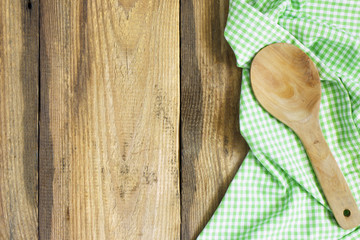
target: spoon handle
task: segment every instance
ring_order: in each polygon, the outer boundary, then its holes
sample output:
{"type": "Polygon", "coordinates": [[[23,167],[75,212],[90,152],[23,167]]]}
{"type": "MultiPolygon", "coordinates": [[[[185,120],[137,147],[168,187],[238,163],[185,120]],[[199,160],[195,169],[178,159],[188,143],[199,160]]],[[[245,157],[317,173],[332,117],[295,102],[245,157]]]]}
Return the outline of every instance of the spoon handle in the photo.
{"type": "Polygon", "coordinates": [[[336,220],[343,229],[351,229],[358,226],[360,223],[360,214],[359,209],[346,181],[323,136],[318,121],[317,121],[307,128],[308,131],[301,131],[302,133],[298,134],[305,148],[315,173],[328,203],[333,212],[336,220]]]}

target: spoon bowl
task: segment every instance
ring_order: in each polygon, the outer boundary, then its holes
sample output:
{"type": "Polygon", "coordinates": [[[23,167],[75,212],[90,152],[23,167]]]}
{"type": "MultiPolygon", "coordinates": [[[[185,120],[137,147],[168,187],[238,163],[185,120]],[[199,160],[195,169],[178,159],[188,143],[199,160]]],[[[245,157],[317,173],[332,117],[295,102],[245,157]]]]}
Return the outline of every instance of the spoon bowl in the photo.
{"type": "Polygon", "coordinates": [[[266,110],[279,120],[288,125],[293,125],[298,122],[301,124],[308,121],[312,116],[317,117],[319,112],[321,93],[320,78],[317,70],[314,64],[306,54],[298,48],[289,44],[280,43],[270,45],[259,52],[254,59],[251,66],[251,80],[252,88],[257,99],[266,110]]]}
{"type": "Polygon", "coordinates": [[[300,49],[290,44],[282,43],[276,43],[267,46],[257,53],[252,62],[250,72],[251,85],[256,98],[265,110],[292,129],[298,136],[303,144],[326,199],[333,213],[336,220],[341,227],[345,229],[350,229],[356,227],[360,224],[360,213],[355,200],[340,169],[331,152],[323,136],[319,123],[319,112],[321,96],[321,87],[319,75],[315,65],[309,57],[300,49]]]}

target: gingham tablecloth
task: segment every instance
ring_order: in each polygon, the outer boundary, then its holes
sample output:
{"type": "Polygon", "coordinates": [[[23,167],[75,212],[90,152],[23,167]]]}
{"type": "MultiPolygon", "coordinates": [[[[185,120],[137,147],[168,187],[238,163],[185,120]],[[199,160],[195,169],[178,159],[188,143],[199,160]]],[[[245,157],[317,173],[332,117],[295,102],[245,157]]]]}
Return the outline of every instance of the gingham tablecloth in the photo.
{"type": "Polygon", "coordinates": [[[305,239],[314,240],[327,239],[360,239],[360,228],[344,230],[338,226],[320,188],[304,149],[298,137],[286,126],[267,113],[256,100],[250,86],[249,69],[252,58],[260,49],[269,44],[277,42],[286,42],[296,45],[310,56],[319,70],[322,86],[322,94],[320,110],[320,124],[325,138],[346,179],[359,207],[360,205],[360,29],[360,1],[322,0],[303,1],[277,0],[231,0],[225,36],[236,55],[238,67],[243,68],[242,85],[240,104],[240,130],[251,149],[237,173],[216,212],[198,238],[207,240],[218,239],[239,239],[280,240],[305,239]]]}

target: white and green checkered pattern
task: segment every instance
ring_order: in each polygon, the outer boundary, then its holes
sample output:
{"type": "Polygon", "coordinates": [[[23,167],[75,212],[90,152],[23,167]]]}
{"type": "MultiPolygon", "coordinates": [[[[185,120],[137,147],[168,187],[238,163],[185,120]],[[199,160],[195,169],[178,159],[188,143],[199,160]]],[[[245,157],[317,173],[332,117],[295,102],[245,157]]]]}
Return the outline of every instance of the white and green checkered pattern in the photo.
{"type": "Polygon", "coordinates": [[[225,35],[237,58],[237,65],[243,69],[242,88],[240,103],[240,128],[251,149],[230,186],[224,198],[212,218],[198,238],[207,240],[218,239],[243,239],[280,240],[305,239],[314,240],[327,239],[360,239],[360,228],[344,230],[338,226],[326,202],[303,147],[297,136],[287,127],[267,113],[256,100],[251,89],[249,75],[249,67],[252,59],[257,52],[266,45],[277,42],[286,42],[296,45],[310,56],[319,69],[322,85],[322,95],[320,111],[320,122],[322,130],[332,152],[340,167],[359,206],[360,206],[360,56],[360,0],[313,0],[309,1],[297,0],[231,0],[225,35]]]}

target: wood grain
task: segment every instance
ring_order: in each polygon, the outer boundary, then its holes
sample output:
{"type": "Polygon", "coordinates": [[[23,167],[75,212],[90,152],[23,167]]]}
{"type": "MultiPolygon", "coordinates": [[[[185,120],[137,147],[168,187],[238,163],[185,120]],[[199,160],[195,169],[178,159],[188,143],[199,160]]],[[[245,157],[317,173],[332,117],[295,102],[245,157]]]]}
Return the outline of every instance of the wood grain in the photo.
{"type": "Polygon", "coordinates": [[[38,132],[37,128],[38,108],[38,3],[23,1],[1,0],[0,5],[0,239],[36,239],[38,224],[38,193],[37,189],[38,147],[38,132]]]}
{"type": "Polygon", "coordinates": [[[40,14],[41,78],[40,181],[40,239],[180,239],[179,146],[179,94],[180,90],[179,53],[179,1],[155,0],[110,0],[78,1],[64,0],[60,1],[42,0],[40,14]]]}
{"type": "Polygon", "coordinates": [[[267,46],[257,53],[252,62],[250,71],[251,85],[256,97],[263,107],[281,121],[288,125],[299,123],[299,130],[303,129],[303,123],[313,118],[318,122],[318,115],[320,106],[321,90],[319,74],[314,63],[311,60],[302,50],[293,45],[285,43],[275,43],[267,46]]]}
{"type": "Polygon", "coordinates": [[[321,96],[321,87],[319,73],[311,59],[301,50],[293,45],[285,43],[275,43],[267,46],[258,53],[252,61],[250,75],[252,88],[257,99],[264,108],[272,115],[295,131],[301,140],[305,148],[323,192],[336,220],[341,227],[345,229],[351,229],[357,227],[360,223],[360,212],[355,200],[347,183],[323,136],[319,122],[319,112],[321,96]]]}
{"type": "Polygon", "coordinates": [[[181,151],[182,207],[181,211],[182,227],[182,239],[195,239],[212,215],[222,198],[230,182],[235,174],[247,152],[248,148],[239,132],[239,103],[241,76],[241,71],[236,67],[235,58],[223,35],[228,9],[228,1],[205,0],[195,1],[183,1],[181,3],[181,130],[182,142],[181,151]]]}

